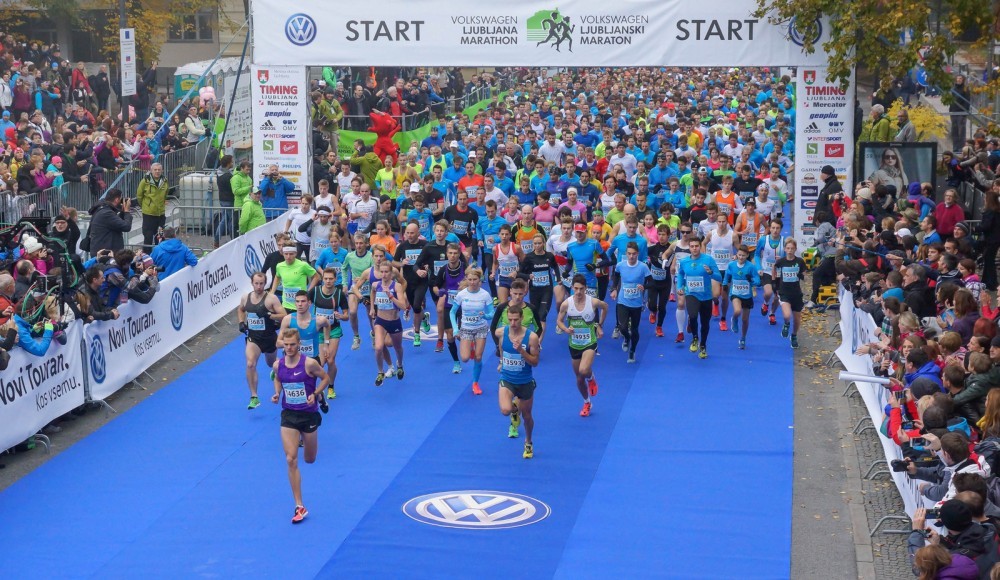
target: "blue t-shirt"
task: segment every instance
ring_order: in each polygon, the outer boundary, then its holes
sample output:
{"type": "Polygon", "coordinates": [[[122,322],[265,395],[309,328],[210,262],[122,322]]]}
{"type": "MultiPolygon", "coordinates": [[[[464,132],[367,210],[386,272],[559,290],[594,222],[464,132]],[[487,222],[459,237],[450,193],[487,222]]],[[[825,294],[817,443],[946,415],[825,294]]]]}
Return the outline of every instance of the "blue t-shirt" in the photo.
{"type": "Polygon", "coordinates": [[[499,234],[501,227],[507,223],[505,219],[496,215],[492,220],[487,218],[484,213],[477,225],[477,239],[482,240],[484,245],[483,249],[484,253],[492,254],[494,246],[500,241],[499,234]]]}
{"type": "Polygon", "coordinates": [[[624,306],[634,308],[643,306],[643,291],[639,288],[651,274],[647,265],[643,261],[638,261],[634,266],[627,263],[627,261],[623,261],[618,263],[615,268],[621,279],[621,283],[617,299],[617,303],[624,306]]]}
{"type": "Polygon", "coordinates": [[[596,264],[596,256],[604,253],[598,242],[592,238],[588,238],[581,243],[576,240],[570,241],[567,247],[567,254],[572,259],[573,271],[570,275],[581,274],[586,278],[586,285],[591,288],[597,288],[597,278],[595,272],[591,271],[586,268],[586,264],[596,264]]]}
{"type": "Polygon", "coordinates": [[[639,251],[638,258],[640,262],[646,262],[648,255],[648,243],[644,236],[637,234],[633,237],[629,237],[626,232],[615,237],[611,242],[609,254],[616,256],[618,260],[624,260],[627,244],[633,241],[637,243],[639,251]]]}
{"type": "Polygon", "coordinates": [[[341,247],[335,253],[331,247],[326,247],[320,254],[315,264],[316,270],[321,272],[328,267],[334,268],[337,273],[336,286],[342,286],[342,270],[343,264],[347,256],[348,252],[345,248],[341,247]]]}
{"type": "Polygon", "coordinates": [[[407,222],[412,219],[416,220],[421,236],[428,240],[434,239],[433,231],[434,217],[432,212],[426,205],[423,210],[419,212],[414,209],[410,209],[406,215],[407,222]]]}
{"type": "Polygon", "coordinates": [[[760,285],[759,273],[757,267],[753,262],[749,261],[740,266],[736,260],[732,260],[728,265],[724,275],[723,284],[729,286],[729,293],[730,297],[746,299],[752,298],[752,288],[760,285]]]}
{"type": "Polygon", "coordinates": [[[713,296],[711,281],[713,280],[721,282],[721,276],[715,261],[711,256],[703,253],[697,258],[689,256],[681,260],[678,269],[678,283],[687,296],[691,296],[701,301],[711,300],[713,296]],[[708,267],[709,271],[704,270],[708,267]]]}

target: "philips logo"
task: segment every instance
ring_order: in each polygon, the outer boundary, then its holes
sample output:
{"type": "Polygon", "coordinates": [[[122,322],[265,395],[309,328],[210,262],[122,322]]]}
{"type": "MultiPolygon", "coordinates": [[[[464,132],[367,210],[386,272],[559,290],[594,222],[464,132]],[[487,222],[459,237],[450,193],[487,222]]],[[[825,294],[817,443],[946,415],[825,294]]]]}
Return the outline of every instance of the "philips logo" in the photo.
{"type": "Polygon", "coordinates": [[[183,308],[184,304],[182,294],[179,288],[175,288],[171,296],[170,309],[170,315],[171,323],[175,331],[179,331],[181,329],[183,322],[183,308]]]}
{"type": "Polygon", "coordinates": [[[544,503],[536,499],[518,494],[501,492],[473,490],[434,493],[414,498],[404,504],[402,509],[405,514],[416,521],[435,526],[464,529],[501,529],[525,526],[541,521],[550,515],[551,509],[544,503]]]}
{"type": "Polygon", "coordinates": [[[254,273],[262,271],[262,264],[258,255],[252,246],[248,245],[245,252],[244,263],[245,271],[248,277],[252,277],[254,273]]]}
{"type": "Polygon", "coordinates": [[[819,128],[815,122],[808,124],[808,126],[802,131],[805,133],[819,133],[820,129],[819,128]]]}
{"type": "Polygon", "coordinates": [[[293,44],[297,46],[304,46],[309,44],[315,39],[317,31],[316,25],[313,19],[308,15],[301,13],[296,13],[289,17],[285,25],[285,33],[288,40],[293,44]]]}
{"type": "Polygon", "coordinates": [[[97,383],[103,383],[107,376],[106,369],[106,364],[105,353],[103,343],[99,336],[93,336],[90,342],[90,354],[89,359],[92,376],[97,383]]]}
{"type": "Polygon", "coordinates": [[[292,113],[286,110],[287,111],[269,111],[265,112],[265,117],[291,117],[292,113]]]}

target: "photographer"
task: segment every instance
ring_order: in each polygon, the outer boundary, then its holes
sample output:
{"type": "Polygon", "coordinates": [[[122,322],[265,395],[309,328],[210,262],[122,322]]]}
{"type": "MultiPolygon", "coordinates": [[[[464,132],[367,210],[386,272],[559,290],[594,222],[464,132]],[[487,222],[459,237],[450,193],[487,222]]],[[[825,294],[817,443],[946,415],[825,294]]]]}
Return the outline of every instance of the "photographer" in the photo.
{"type": "Polygon", "coordinates": [[[105,194],[104,199],[100,201],[89,210],[91,217],[90,227],[88,234],[89,246],[83,249],[94,255],[101,250],[109,250],[116,251],[125,248],[124,235],[132,229],[131,200],[123,199],[123,192],[116,188],[110,190],[105,194]]]}
{"type": "Polygon", "coordinates": [[[129,299],[142,304],[148,304],[152,299],[159,288],[158,272],[151,257],[144,254],[138,254],[132,262],[132,274],[129,279],[125,289],[129,299]]]}
{"type": "Polygon", "coordinates": [[[916,509],[912,522],[913,529],[908,540],[908,550],[912,556],[927,543],[944,547],[953,556],[960,555],[970,558],[975,562],[980,578],[991,578],[990,572],[996,563],[1000,562],[1000,557],[995,530],[990,524],[983,524],[973,521],[972,511],[966,503],[957,499],[951,499],[942,504],[938,512],[936,527],[943,528],[946,533],[942,535],[926,526],[927,511],[924,507],[916,509]]]}
{"type": "Polygon", "coordinates": [[[907,460],[906,472],[911,478],[924,480],[918,487],[920,495],[934,502],[951,500],[957,492],[951,480],[954,475],[960,473],[973,473],[985,478],[987,473],[970,457],[968,438],[961,432],[949,431],[938,437],[931,433],[924,433],[923,437],[929,449],[934,452],[943,463],[943,467],[918,467],[912,460],[907,460]]]}
{"type": "Polygon", "coordinates": [[[806,309],[814,307],[819,295],[821,287],[835,283],[837,274],[835,262],[836,246],[836,231],[825,212],[817,211],[814,215],[814,223],[818,226],[814,235],[814,244],[819,262],[814,272],[812,293],[809,301],[805,305],[806,309]]]}
{"type": "Polygon", "coordinates": [[[96,320],[110,320],[119,318],[119,314],[116,308],[108,307],[101,296],[100,290],[105,281],[104,275],[99,266],[90,266],[84,274],[84,282],[77,295],[77,300],[81,311],[86,317],[86,322],[92,322],[96,320]]]}
{"type": "Polygon", "coordinates": [[[834,168],[829,165],[825,165],[821,170],[820,177],[824,184],[819,194],[816,204],[816,213],[823,211],[827,217],[827,221],[835,226],[833,207],[833,203],[835,198],[842,201],[844,193],[842,185],[837,178],[834,168]]]}

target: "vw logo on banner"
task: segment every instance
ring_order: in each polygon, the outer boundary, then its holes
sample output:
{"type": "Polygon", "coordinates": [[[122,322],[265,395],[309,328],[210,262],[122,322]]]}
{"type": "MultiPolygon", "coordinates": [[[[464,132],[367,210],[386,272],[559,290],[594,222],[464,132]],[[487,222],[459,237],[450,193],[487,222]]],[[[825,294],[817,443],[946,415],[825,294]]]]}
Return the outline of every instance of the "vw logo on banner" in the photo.
{"type": "Polygon", "coordinates": [[[263,270],[263,266],[256,251],[252,246],[248,245],[246,248],[244,259],[244,265],[247,276],[250,277],[255,273],[263,270]]]}
{"type": "Polygon", "coordinates": [[[90,348],[89,359],[92,377],[98,383],[102,383],[107,378],[105,353],[103,343],[99,336],[93,336],[90,341],[90,348]]]}
{"type": "Polygon", "coordinates": [[[289,17],[285,25],[285,32],[286,36],[291,43],[297,46],[304,46],[309,44],[315,39],[317,31],[316,25],[313,19],[308,15],[301,13],[296,13],[289,17]]]}
{"type": "Polygon", "coordinates": [[[788,26],[789,37],[792,42],[799,46],[805,46],[807,38],[813,44],[819,41],[822,35],[822,24],[820,19],[816,18],[814,22],[815,29],[811,38],[806,36],[806,31],[798,27],[797,18],[792,18],[788,26]]]}
{"type": "Polygon", "coordinates": [[[464,529],[501,529],[525,526],[539,522],[549,516],[551,511],[548,505],[536,499],[518,494],[503,492],[475,490],[432,493],[414,498],[404,504],[402,510],[405,515],[419,522],[435,526],[464,529]]]}
{"type": "Polygon", "coordinates": [[[171,323],[175,331],[179,331],[181,329],[183,322],[183,297],[179,288],[175,288],[172,293],[170,305],[170,317],[171,323]]]}

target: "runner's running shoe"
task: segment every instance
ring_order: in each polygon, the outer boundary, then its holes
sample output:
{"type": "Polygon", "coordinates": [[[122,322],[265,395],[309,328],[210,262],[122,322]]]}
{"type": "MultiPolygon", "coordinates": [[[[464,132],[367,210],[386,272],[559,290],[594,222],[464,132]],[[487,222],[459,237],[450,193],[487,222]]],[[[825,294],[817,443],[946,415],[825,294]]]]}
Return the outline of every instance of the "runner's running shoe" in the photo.
{"type": "Polygon", "coordinates": [[[797,335],[791,335],[790,340],[791,348],[795,349],[799,349],[799,345],[797,335]]]}
{"type": "Polygon", "coordinates": [[[256,409],[260,405],[260,401],[259,397],[253,395],[250,399],[247,409],[250,410],[256,409]]]}
{"type": "Polygon", "coordinates": [[[472,391],[474,395],[481,395],[483,392],[479,386],[479,382],[473,382],[472,385],[472,391]]]}
{"type": "Polygon", "coordinates": [[[360,337],[356,335],[353,339],[351,348],[352,350],[356,350],[360,349],[361,342],[360,337]]]}
{"type": "Polygon", "coordinates": [[[655,332],[655,336],[660,338],[664,337],[664,334],[662,328],[663,327],[657,326],[655,332]]]}
{"type": "Polygon", "coordinates": [[[452,372],[454,374],[458,374],[462,372],[462,368],[460,363],[456,361],[453,365],[452,372]]]}
{"type": "Polygon", "coordinates": [[[590,396],[595,396],[598,394],[599,386],[596,380],[596,376],[592,374],[590,378],[587,381],[588,389],[590,396]]]}
{"type": "Polygon", "coordinates": [[[622,350],[627,352],[629,348],[629,342],[628,338],[624,338],[623,341],[622,346],[622,350]]]}
{"type": "Polygon", "coordinates": [[[746,349],[746,340],[742,338],[739,341],[738,347],[741,351],[746,349]]]}
{"type": "Polygon", "coordinates": [[[708,355],[707,356],[707,351],[706,347],[702,347],[700,350],[698,355],[699,359],[706,359],[708,355]]]}
{"type": "Polygon", "coordinates": [[[632,364],[636,363],[636,359],[634,353],[630,353],[627,360],[627,363],[632,364]]]}
{"type": "Polygon", "coordinates": [[[422,318],[422,331],[426,333],[430,333],[431,327],[429,321],[429,313],[424,311],[422,318]]]}
{"type": "Polygon", "coordinates": [[[524,450],[522,455],[524,459],[529,459],[533,458],[533,443],[525,443],[524,450]]]}
{"type": "Polygon", "coordinates": [[[712,317],[715,318],[719,316],[719,307],[717,303],[713,303],[712,312],[712,317]]]}
{"type": "Polygon", "coordinates": [[[329,412],[329,406],[327,400],[319,393],[317,393],[319,401],[318,402],[320,410],[325,414],[329,412]]]}
{"type": "Polygon", "coordinates": [[[327,399],[331,399],[331,400],[336,398],[336,394],[335,390],[333,386],[329,386],[327,390],[327,399]]]}
{"type": "Polygon", "coordinates": [[[416,347],[420,347],[422,343],[419,329],[417,329],[414,333],[413,346],[416,347]]]}
{"type": "Polygon", "coordinates": [[[760,309],[762,316],[767,316],[768,314],[768,304],[764,303],[766,304],[762,304],[760,309]]]}
{"type": "Polygon", "coordinates": [[[683,343],[684,341],[684,333],[677,333],[677,335],[675,339],[675,343],[683,343]]]}
{"type": "Polygon", "coordinates": [[[508,438],[516,438],[519,436],[518,429],[520,425],[521,421],[518,411],[514,410],[511,414],[510,424],[509,429],[508,438]]]}
{"type": "Polygon", "coordinates": [[[783,324],[781,331],[781,335],[784,339],[789,337],[790,324],[786,322],[786,323],[783,324]]]}
{"type": "Polygon", "coordinates": [[[770,326],[771,325],[776,325],[776,316],[773,314],[771,314],[768,318],[770,326]]]}
{"type": "Polygon", "coordinates": [[[409,308],[408,308],[404,310],[403,314],[403,318],[406,322],[410,320],[411,312],[409,308]]]}
{"type": "Polygon", "coordinates": [[[656,321],[656,314],[652,312],[651,312],[649,316],[649,323],[655,325],[656,321]]]}
{"type": "Polygon", "coordinates": [[[739,332],[739,324],[740,320],[738,316],[734,315],[732,320],[732,324],[731,326],[732,330],[735,334],[739,332]]]}
{"type": "Polygon", "coordinates": [[[385,378],[385,374],[383,372],[379,372],[375,380],[375,386],[380,387],[383,383],[385,378]]]}
{"type": "Polygon", "coordinates": [[[617,339],[621,338],[621,333],[618,327],[617,326],[616,325],[614,329],[613,328],[612,339],[617,339]]]}
{"type": "Polygon", "coordinates": [[[444,348],[444,340],[439,338],[436,343],[435,350],[435,352],[442,352],[444,348]]]}
{"type": "Polygon", "coordinates": [[[308,512],[304,506],[296,506],[291,522],[294,524],[297,524],[302,522],[308,514],[308,512]]]}
{"type": "Polygon", "coordinates": [[[720,331],[725,332],[728,330],[728,325],[726,321],[724,320],[720,320],[719,325],[720,331]]]}
{"type": "Polygon", "coordinates": [[[699,339],[696,337],[694,337],[691,342],[689,349],[690,352],[697,352],[699,348],[699,339]]]}
{"type": "Polygon", "coordinates": [[[397,379],[398,380],[402,380],[404,377],[404,370],[401,364],[400,363],[397,367],[395,375],[397,379]]]}
{"type": "Polygon", "coordinates": [[[592,405],[590,401],[584,403],[582,408],[580,412],[580,417],[586,417],[590,416],[592,405]]]}

